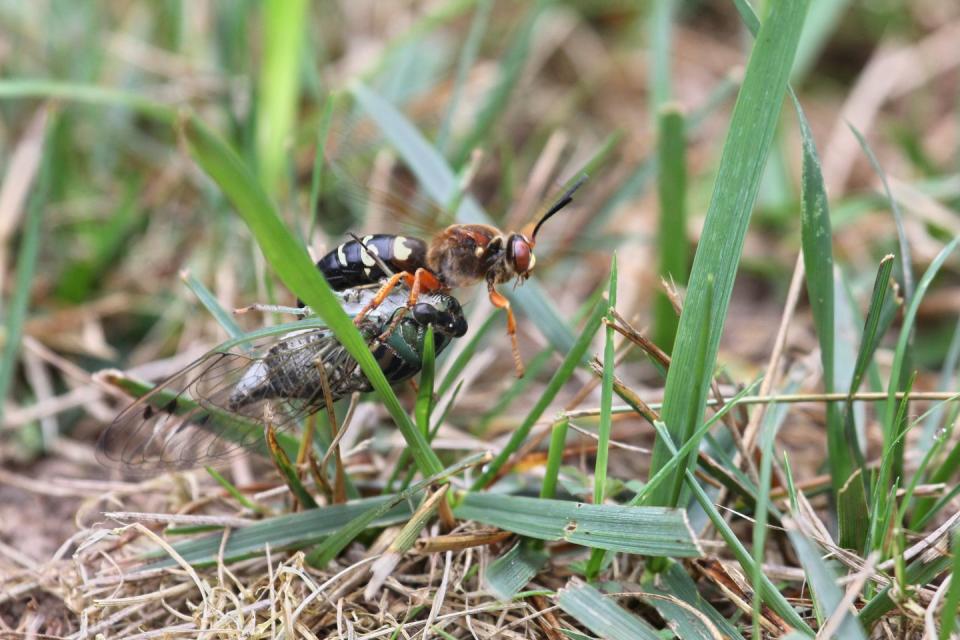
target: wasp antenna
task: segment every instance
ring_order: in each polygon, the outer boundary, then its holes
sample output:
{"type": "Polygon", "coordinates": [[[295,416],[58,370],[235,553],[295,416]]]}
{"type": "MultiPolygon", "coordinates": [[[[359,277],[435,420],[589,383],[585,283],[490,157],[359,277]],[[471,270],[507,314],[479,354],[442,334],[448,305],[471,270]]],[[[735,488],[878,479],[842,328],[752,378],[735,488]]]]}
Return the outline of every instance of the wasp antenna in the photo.
{"type": "Polygon", "coordinates": [[[568,205],[573,199],[573,194],[588,178],[587,174],[582,174],[577,180],[563,195],[556,203],[552,205],[549,209],[535,226],[531,236],[531,240],[535,240],[538,230],[548,219],[568,205]]]}

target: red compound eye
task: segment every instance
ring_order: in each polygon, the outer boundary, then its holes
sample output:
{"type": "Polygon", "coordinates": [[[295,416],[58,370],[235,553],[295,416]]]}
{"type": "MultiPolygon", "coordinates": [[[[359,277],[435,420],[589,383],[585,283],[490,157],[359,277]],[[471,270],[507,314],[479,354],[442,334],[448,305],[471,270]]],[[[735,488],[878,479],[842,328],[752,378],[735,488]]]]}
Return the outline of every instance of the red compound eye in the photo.
{"type": "Polygon", "coordinates": [[[533,268],[535,260],[530,243],[524,238],[518,234],[512,237],[509,244],[510,250],[510,257],[515,270],[519,274],[526,274],[533,268]]]}

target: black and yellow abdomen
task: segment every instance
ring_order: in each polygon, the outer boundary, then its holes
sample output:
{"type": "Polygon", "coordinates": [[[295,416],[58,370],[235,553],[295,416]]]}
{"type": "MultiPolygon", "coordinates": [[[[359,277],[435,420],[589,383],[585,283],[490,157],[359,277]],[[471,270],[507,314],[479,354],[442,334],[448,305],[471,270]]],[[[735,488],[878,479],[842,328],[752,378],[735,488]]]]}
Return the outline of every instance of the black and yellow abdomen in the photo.
{"type": "Polygon", "coordinates": [[[427,245],[422,239],[405,236],[389,234],[376,234],[363,237],[361,242],[354,240],[343,243],[322,257],[316,264],[334,290],[342,290],[353,287],[376,283],[388,276],[370,253],[375,255],[395,273],[405,271],[411,273],[415,272],[417,268],[426,267],[427,245]]]}

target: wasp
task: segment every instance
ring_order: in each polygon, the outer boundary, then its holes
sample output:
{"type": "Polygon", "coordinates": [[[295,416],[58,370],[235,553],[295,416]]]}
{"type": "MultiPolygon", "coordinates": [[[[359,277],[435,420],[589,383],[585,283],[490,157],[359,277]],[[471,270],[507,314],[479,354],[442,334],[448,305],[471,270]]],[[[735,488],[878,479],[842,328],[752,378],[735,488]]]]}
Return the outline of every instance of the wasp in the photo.
{"type": "MultiPolygon", "coordinates": [[[[317,319],[307,319],[254,332],[221,344],[157,386],[121,412],[99,438],[98,456],[105,464],[143,473],[163,469],[184,469],[221,461],[245,450],[263,450],[264,428],[269,425],[280,431],[327,406],[320,377],[325,375],[334,402],[353,393],[373,390],[356,361],[328,328],[317,319]]],[[[467,322],[458,300],[444,293],[427,293],[410,307],[407,292],[397,290],[387,296],[383,302],[357,321],[357,327],[388,380],[393,384],[407,380],[421,370],[428,326],[433,328],[436,354],[467,332],[467,322]]],[[[378,285],[349,288],[337,294],[345,311],[355,319],[378,293],[378,285]]]]}
{"type": "Polygon", "coordinates": [[[490,302],[507,313],[507,331],[511,341],[512,353],[518,377],[522,377],[524,370],[516,334],[516,320],[509,302],[495,287],[514,279],[520,284],[529,277],[536,263],[534,249],[538,232],[545,222],[572,202],[574,192],[586,181],[585,175],[574,183],[545,213],[536,223],[532,223],[519,232],[505,233],[494,226],[483,224],[452,224],[441,231],[428,242],[416,237],[387,234],[370,235],[343,243],[322,257],[316,264],[334,290],[380,282],[380,290],[357,317],[358,321],[389,297],[398,284],[405,283],[409,290],[409,304],[414,305],[422,292],[447,292],[454,288],[467,286],[486,281],[490,302]]]}

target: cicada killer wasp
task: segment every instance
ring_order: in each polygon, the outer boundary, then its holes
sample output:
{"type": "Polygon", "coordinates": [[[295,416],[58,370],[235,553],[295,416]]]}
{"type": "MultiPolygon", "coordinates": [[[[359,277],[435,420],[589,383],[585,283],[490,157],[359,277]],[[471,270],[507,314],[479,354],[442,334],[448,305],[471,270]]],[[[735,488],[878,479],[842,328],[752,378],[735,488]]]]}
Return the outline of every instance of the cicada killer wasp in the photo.
{"type": "Polygon", "coordinates": [[[357,315],[357,322],[384,301],[401,282],[410,289],[409,304],[414,305],[421,294],[442,292],[486,281],[490,301],[496,307],[505,311],[517,376],[522,377],[524,369],[518,346],[516,320],[509,302],[495,287],[514,279],[521,282],[529,277],[536,263],[534,249],[538,232],[545,222],[572,202],[574,192],[585,182],[586,176],[581,176],[538,220],[527,225],[522,231],[506,233],[493,226],[485,224],[452,224],[433,236],[429,242],[405,235],[377,234],[347,241],[326,254],[316,263],[334,290],[372,283],[381,283],[380,289],[367,306],[357,315]]]}

